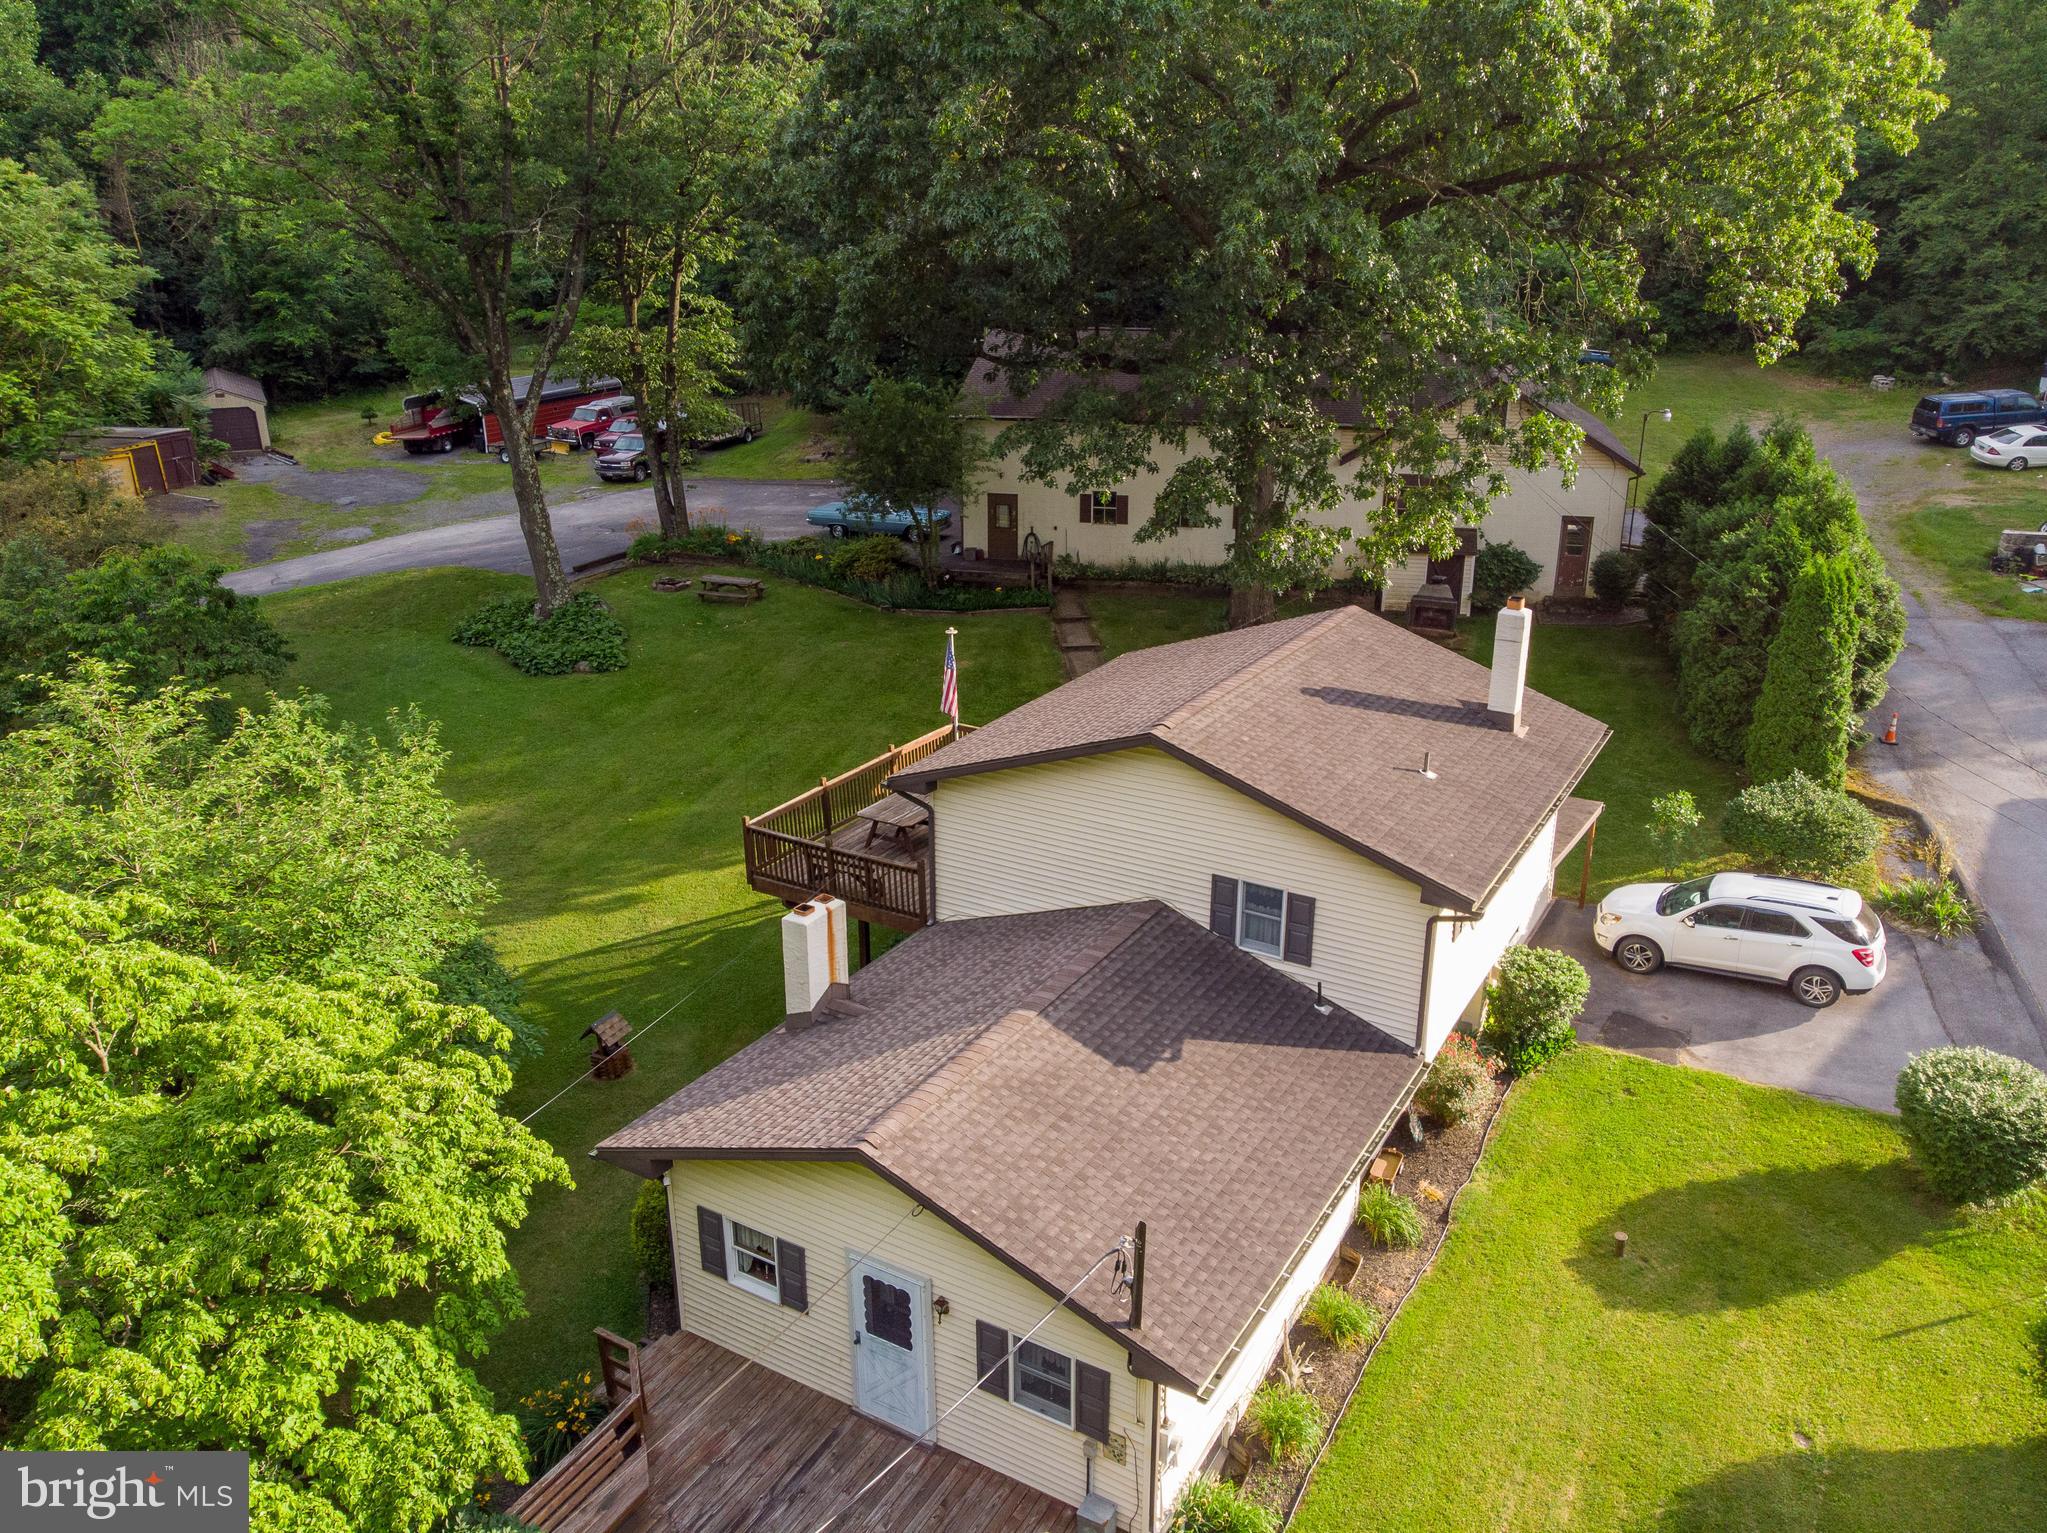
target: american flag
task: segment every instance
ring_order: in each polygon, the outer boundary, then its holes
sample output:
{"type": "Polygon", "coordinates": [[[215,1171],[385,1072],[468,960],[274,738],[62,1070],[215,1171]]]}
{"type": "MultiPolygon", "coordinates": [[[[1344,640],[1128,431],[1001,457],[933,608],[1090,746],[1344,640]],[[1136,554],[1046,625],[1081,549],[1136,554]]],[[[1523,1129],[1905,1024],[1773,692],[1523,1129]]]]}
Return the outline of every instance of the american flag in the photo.
{"type": "Polygon", "coordinates": [[[941,699],[941,711],[951,716],[956,726],[959,722],[958,679],[953,640],[957,630],[948,628],[944,663],[941,699]]]}

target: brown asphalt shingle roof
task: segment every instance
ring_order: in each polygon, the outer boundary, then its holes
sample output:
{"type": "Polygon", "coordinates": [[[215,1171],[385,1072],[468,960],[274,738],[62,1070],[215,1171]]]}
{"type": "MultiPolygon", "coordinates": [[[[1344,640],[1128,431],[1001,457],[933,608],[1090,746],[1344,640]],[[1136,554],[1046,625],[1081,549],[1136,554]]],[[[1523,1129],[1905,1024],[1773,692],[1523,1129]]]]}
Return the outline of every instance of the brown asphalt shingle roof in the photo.
{"type": "MultiPolygon", "coordinates": [[[[1467,910],[1480,909],[1527,843],[1572,788],[1610,735],[1605,725],[1531,689],[1525,695],[1521,736],[1493,726],[1486,711],[1489,669],[1374,614],[1350,607],[1127,654],[1014,710],[900,773],[894,782],[918,793],[947,778],[1040,761],[1146,746],[1165,750],[1420,884],[1430,900],[1467,910]],[[1425,752],[1436,778],[1420,774],[1425,752]]],[[[944,826],[942,792],[937,803],[939,835],[944,826]]]]}
{"type": "Polygon", "coordinates": [[[1144,1327],[1133,1331],[1107,1266],[1076,1292],[1072,1307],[1184,1388],[1206,1386],[1336,1194],[1404,1101],[1420,1063],[1387,1036],[1338,1006],[1320,1015],[1307,987],[1161,905],[1147,902],[942,923],[919,932],[855,975],[852,998],[863,1011],[792,1032],[785,1023],[597,1147],[597,1155],[645,1174],[684,1158],[850,1159],[869,1166],[1058,1296],[1140,1220],[1149,1222],[1144,1327]]]}

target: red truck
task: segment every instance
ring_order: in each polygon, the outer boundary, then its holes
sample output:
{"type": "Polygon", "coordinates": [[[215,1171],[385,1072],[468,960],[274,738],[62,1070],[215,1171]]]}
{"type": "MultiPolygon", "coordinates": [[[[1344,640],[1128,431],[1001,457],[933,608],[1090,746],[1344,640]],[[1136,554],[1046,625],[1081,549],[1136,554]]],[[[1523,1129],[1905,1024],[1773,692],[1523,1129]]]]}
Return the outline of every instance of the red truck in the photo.
{"type": "Polygon", "coordinates": [[[580,403],[566,416],[548,425],[545,432],[547,448],[555,452],[578,452],[595,445],[597,438],[612,427],[613,422],[631,418],[636,402],[631,395],[617,395],[580,403]]]}
{"type": "MultiPolygon", "coordinates": [[[[508,459],[497,419],[480,390],[465,390],[449,405],[438,392],[409,396],[404,401],[405,415],[390,428],[390,435],[410,453],[446,452],[463,445],[508,459]]],[[[551,379],[543,388],[535,421],[536,445],[549,439],[549,427],[572,416],[580,407],[616,398],[620,385],[616,378],[584,379],[551,379]]],[[[530,374],[513,378],[514,400],[523,408],[531,388],[530,374]]]]}
{"type": "Polygon", "coordinates": [[[403,415],[389,430],[389,435],[411,455],[448,452],[472,442],[477,432],[477,416],[460,403],[443,405],[439,393],[430,393],[407,395],[402,402],[403,415]]]}

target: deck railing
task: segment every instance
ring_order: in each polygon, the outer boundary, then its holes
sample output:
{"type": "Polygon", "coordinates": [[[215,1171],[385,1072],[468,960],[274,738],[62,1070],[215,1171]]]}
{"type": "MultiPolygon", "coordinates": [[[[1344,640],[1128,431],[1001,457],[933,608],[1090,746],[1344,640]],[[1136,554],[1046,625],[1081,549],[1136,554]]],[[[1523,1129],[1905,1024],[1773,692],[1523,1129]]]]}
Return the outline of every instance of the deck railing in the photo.
{"type": "Polygon", "coordinates": [[[929,757],[956,737],[952,726],[946,726],[886,751],[758,816],[743,820],[744,857],[750,884],[790,899],[826,891],[895,925],[919,926],[931,919],[927,866],[833,845],[833,836],[857,818],[860,810],[887,795],[887,778],[929,757]]]}
{"type": "MultiPolygon", "coordinates": [[[[611,1409],[598,1426],[521,1495],[510,1512],[523,1523],[548,1533],[562,1527],[599,1492],[619,1466],[647,1449],[646,1405],[637,1346],[600,1327],[596,1332],[604,1382],[611,1409]]],[[[633,1502],[620,1504],[616,1515],[599,1524],[589,1524],[582,1533],[610,1533],[633,1509],[633,1502]]]]}

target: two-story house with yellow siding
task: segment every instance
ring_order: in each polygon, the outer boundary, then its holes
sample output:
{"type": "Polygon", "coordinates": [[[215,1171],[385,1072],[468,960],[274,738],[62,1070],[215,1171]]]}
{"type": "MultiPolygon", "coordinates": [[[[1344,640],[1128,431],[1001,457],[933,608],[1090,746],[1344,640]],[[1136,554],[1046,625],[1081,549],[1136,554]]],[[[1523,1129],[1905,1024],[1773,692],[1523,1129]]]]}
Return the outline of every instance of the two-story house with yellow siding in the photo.
{"type": "MultiPolygon", "coordinates": [[[[1459,546],[1446,558],[1416,552],[1386,568],[1362,569],[1347,553],[1339,573],[1359,576],[1375,585],[1382,611],[1402,613],[1425,584],[1440,583],[1469,615],[1473,561],[1482,542],[1513,543],[1541,565],[1541,573],[1523,595],[1530,600],[1584,597],[1595,557],[1623,546],[1629,483],[1642,469],[1609,425],[1578,406],[1525,394],[1511,407],[1518,418],[1539,411],[1558,416],[1582,430],[1584,441],[1569,477],[1560,463],[1533,470],[1513,467],[1501,452],[1495,464],[1507,482],[1478,526],[1458,528],[1459,546]]],[[[1151,516],[1162,488],[1185,460],[1208,450],[1197,431],[1183,448],[1164,441],[1153,445],[1151,468],[1116,484],[1064,486],[1027,478],[1019,452],[993,456],[961,511],[954,537],[964,554],[1008,561],[1039,545],[1101,568],[1163,559],[1203,567],[1226,561],[1234,535],[1226,519],[1208,527],[1179,529],[1160,539],[1139,542],[1136,535],[1151,516]]],[[[1072,376],[1052,370],[1025,393],[1014,392],[1001,368],[984,360],[971,370],[962,389],[961,407],[990,446],[1014,423],[1038,418],[1074,387],[1072,376]]],[[[1378,498],[1352,496],[1315,520],[1361,533],[1371,520],[1378,498]]],[[[1356,414],[1333,401],[1326,407],[1337,426],[1339,482],[1346,482],[1356,443],[1356,414]]]]}
{"type": "Polygon", "coordinates": [[[786,1018],[777,1027],[599,1145],[596,1157],[666,1185],[682,1331],[614,1364],[612,1423],[526,1494],[515,1511],[545,1529],[729,1528],[750,1533],[1159,1533],[1190,1478],[1216,1462],[1305,1300],[1338,1258],[1363,1178],[1449,1030],[1475,1013],[1488,972],[1546,911],[1560,861],[1590,830],[1600,806],[1571,796],[1608,730],[1525,685],[1533,615],[1518,603],[1503,613],[1490,669],[1361,609],[1341,609],[1126,655],[981,728],[912,743],[746,823],[748,876],[794,905],[782,922],[786,1018]],[[853,967],[849,932],[873,920],[915,929],[873,962],[853,967]]]}

